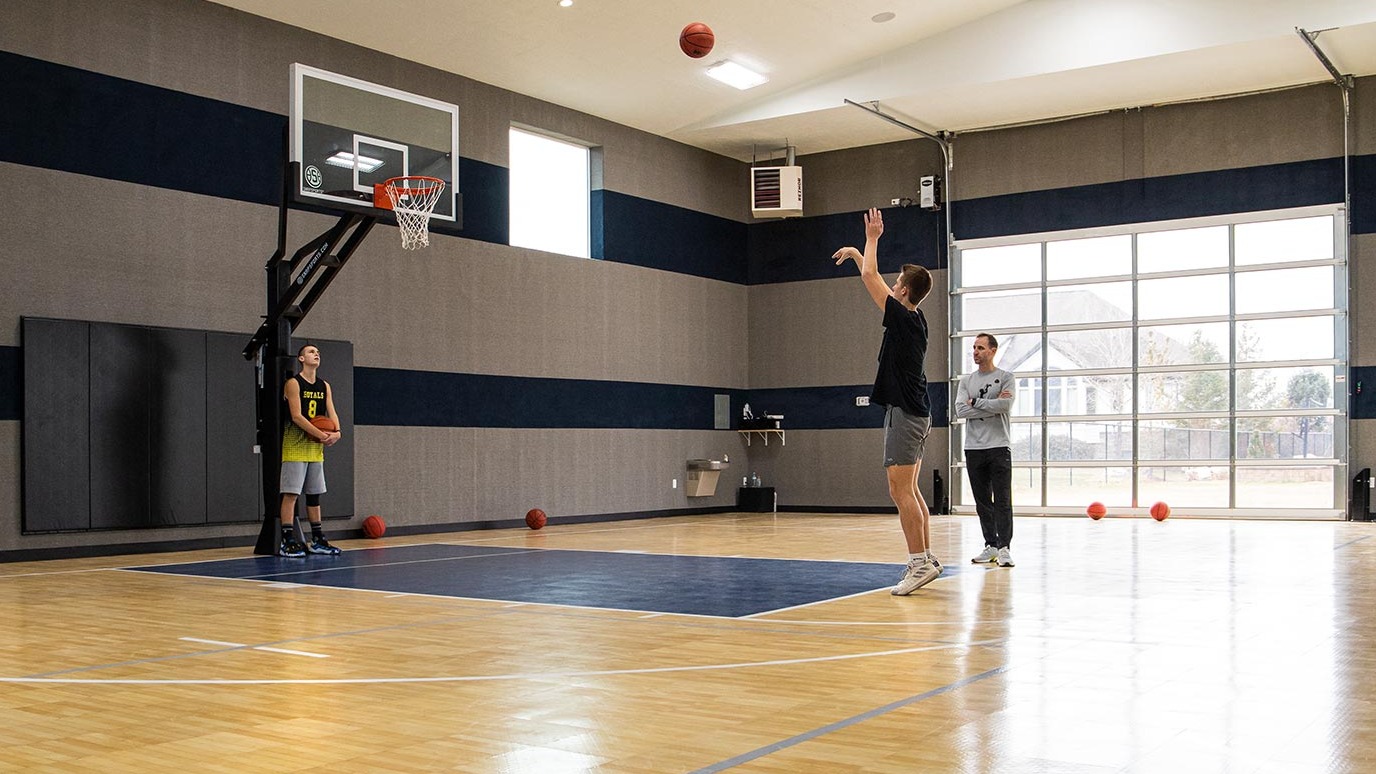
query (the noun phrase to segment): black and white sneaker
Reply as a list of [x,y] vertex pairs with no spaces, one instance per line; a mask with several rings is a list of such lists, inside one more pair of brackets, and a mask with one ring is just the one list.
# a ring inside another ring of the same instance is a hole
[[280,542],[277,551],[277,555],[281,557],[294,558],[304,557],[306,554],[306,550],[304,546],[291,538]]
[[323,537],[313,538],[307,547],[308,553],[322,555],[338,555],[342,553],[340,549],[332,545]]

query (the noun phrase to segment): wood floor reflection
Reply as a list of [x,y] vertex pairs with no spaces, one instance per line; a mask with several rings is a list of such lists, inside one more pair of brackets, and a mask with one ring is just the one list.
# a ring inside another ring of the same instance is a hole
[[[1376,683],[1376,523],[1018,517],[1010,569],[970,565],[982,542],[973,517],[935,517],[932,539],[949,572],[909,598],[893,597],[883,588],[740,619],[316,586],[275,578],[229,579],[129,571],[128,567],[246,556],[243,549],[0,565],[0,771],[87,772],[1172,772],[1362,772],[1376,770],[1376,708],[1366,695]],[[893,581],[904,558],[895,516],[728,514],[393,539],[385,546],[438,542],[487,547],[894,563]],[[576,571],[521,579],[535,588],[586,583]],[[464,572],[452,562],[412,562],[407,572]],[[378,545],[380,541],[339,541],[346,550]]]

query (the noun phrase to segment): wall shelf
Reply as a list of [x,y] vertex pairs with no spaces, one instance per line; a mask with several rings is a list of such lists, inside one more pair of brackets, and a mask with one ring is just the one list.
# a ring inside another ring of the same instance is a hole
[[752,436],[758,434],[763,440],[765,446],[768,446],[770,434],[776,434],[780,441],[780,445],[786,445],[786,440],[785,431],[781,429],[752,429],[748,430],[738,430],[738,432],[744,436],[747,442],[747,446],[751,445]]

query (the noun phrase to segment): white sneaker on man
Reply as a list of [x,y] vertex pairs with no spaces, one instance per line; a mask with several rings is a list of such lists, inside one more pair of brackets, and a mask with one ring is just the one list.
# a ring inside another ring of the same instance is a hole
[[1014,563],[1010,553],[1009,548],[1006,547],[998,549],[996,562],[999,567],[1013,567]]
[[982,564],[987,563],[994,563],[997,559],[999,552],[993,545],[986,545],[981,553],[975,557],[971,559],[972,563]]
[[891,595],[902,596],[908,595],[937,578],[940,572],[931,562],[921,560],[909,564],[898,584],[891,589]]

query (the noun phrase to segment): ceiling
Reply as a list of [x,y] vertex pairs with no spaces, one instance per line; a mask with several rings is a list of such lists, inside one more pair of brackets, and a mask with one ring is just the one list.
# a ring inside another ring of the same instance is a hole
[[[844,102],[868,103],[923,131],[964,131],[1110,110],[1285,87],[1331,80],[1295,28],[1319,33],[1315,42],[1344,75],[1376,75],[1376,3],[1371,0],[659,0],[576,0],[566,8],[548,0],[216,0],[214,2],[471,78],[738,159],[767,158],[789,145],[802,154],[908,139],[914,134]],[[705,67],[728,57],[767,75],[765,84],[743,92],[705,77]],[[716,48],[704,59],[690,59],[677,48],[678,31],[693,20],[708,23],[716,34]],[[887,22],[872,21],[878,14],[894,14]]]

